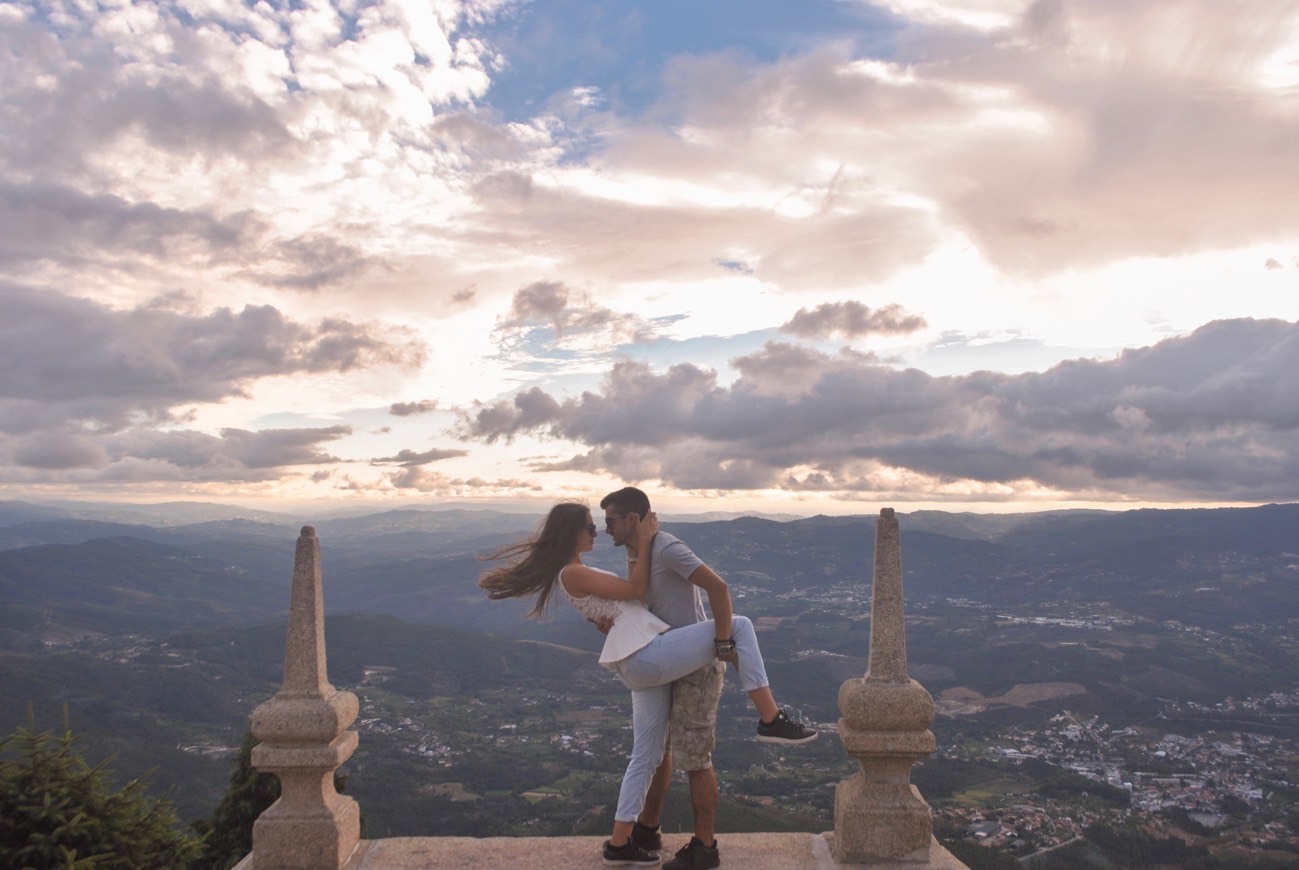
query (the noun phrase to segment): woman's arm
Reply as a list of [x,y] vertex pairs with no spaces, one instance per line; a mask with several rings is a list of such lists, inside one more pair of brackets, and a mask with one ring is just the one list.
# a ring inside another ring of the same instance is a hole
[[638,542],[637,553],[634,563],[629,559],[630,568],[628,582],[634,593],[633,597],[643,599],[647,593],[651,567],[650,551],[653,540],[659,529],[657,515],[651,510],[644,520],[637,521],[635,530]]
[[[569,565],[562,570],[564,587],[575,596],[592,595],[614,600],[631,600],[643,598],[648,584],[649,566],[647,558],[643,565],[638,559],[629,582],[608,573],[580,564]],[[638,540],[642,543],[642,552],[648,553],[648,545],[658,530],[657,516],[651,512],[646,519],[638,524],[637,531]]]

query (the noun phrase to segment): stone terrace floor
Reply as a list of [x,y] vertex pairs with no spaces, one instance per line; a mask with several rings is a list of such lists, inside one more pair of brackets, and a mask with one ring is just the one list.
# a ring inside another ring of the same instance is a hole
[[[604,837],[492,838],[441,837],[437,838],[394,838],[363,841],[348,870],[413,870],[417,868],[604,868],[600,852]],[[722,866],[755,870],[829,870],[848,865],[835,865],[826,836],[800,833],[719,835]],[[965,867],[935,841],[931,846],[928,863],[920,862],[869,865],[879,870],[919,870],[926,867],[953,870]],[[674,851],[689,842],[689,834],[666,834],[664,859],[670,859]],[[247,858],[235,870],[252,870]]]

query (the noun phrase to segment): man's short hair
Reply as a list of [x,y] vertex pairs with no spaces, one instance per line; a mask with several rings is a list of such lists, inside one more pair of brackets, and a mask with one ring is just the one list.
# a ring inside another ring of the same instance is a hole
[[634,512],[643,520],[650,510],[650,502],[646,493],[635,487],[628,486],[607,495],[599,502],[600,509],[607,509],[611,507],[620,514],[625,516],[629,513]]

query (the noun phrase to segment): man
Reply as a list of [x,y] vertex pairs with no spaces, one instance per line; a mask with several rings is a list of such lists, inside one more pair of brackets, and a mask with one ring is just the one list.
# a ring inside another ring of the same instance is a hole
[[[720,858],[714,835],[719,788],[710,755],[715,745],[716,717],[726,663],[736,661],[731,635],[732,603],[726,582],[675,536],[659,531],[647,553],[638,552],[634,525],[650,511],[649,497],[639,488],[627,487],[604,496],[599,505],[605,512],[605,524],[615,546],[627,547],[628,575],[641,557],[652,560],[646,603],[651,612],[674,628],[707,620],[700,590],[707,595],[715,627],[718,660],[673,683],[668,750],[653,778],[643,810],[633,829],[632,841],[645,850],[656,851],[662,848],[659,824],[674,762],[687,772],[695,824],[694,837],[663,868],[667,870],[720,867]],[[815,738],[817,733],[789,720],[782,711],[774,722],[759,724],[759,740],[777,738],[782,742],[806,742]]]

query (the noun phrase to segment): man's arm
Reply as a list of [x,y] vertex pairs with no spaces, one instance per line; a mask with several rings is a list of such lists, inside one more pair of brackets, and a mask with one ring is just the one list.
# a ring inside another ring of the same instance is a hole
[[[692,572],[688,578],[689,582],[704,590],[708,598],[710,608],[715,625],[715,638],[720,639],[732,639],[732,617],[733,613],[732,602],[727,583],[706,564],[702,564]],[[729,662],[733,657],[733,653],[731,657],[721,657]]]

